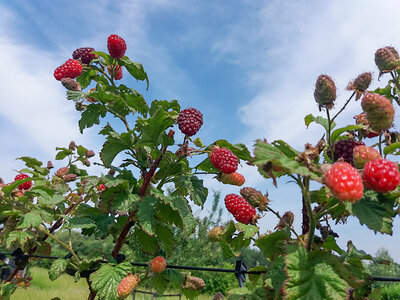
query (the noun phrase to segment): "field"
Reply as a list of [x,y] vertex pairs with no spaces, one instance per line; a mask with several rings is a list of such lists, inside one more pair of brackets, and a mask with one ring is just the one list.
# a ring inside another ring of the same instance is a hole
[[[18,288],[11,298],[13,300],[17,300],[21,299],[28,300],[49,300],[58,296],[61,300],[81,300],[87,299],[89,292],[86,281],[82,279],[75,283],[72,276],[67,275],[63,275],[55,281],[51,281],[48,277],[47,270],[42,268],[34,267],[30,269],[33,279],[31,282],[31,286],[27,288]],[[152,300],[153,296],[149,295],[137,294],[135,299],[140,300]],[[211,299],[211,296],[205,295],[198,298],[200,300]],[[169,299],[174,300],[180,298],[176,296],[177,297],[162,297],[162,299]],[[183,295],[181,299],[187,299]],[[130,296],[126,299],[132,299]]]

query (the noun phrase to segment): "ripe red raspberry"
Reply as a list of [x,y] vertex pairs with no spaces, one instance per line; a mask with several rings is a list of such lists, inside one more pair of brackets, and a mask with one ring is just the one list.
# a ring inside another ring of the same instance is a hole
[[125,42],[123,38],[122,38],[117,35],[113,34],[108,37],[107,47],[110,54],[113,58],[122,58],[124,55],[126,51],[127,47]]
[[[21,190],[27,190],[31,188],[32,186],[32,181],[27,181],[29,182],[26,182],[18,186],[18,189]],[[27,175],[22,173],[17,175],[16,175],[14,180],[16,181],[20,179],[24,179],[30,177]]]
[[157,256],[151,261],[150,266],[151,270],[155,273],[160,273],[164,271],[166,267],[166,262],[165,258],[161,256]]
[[363,178],[366,186],[371,189],[377,192],[382,193],[386,193],[390,191],[395,190],[400,183],[400,176],[397,163],[381,158],[382,159],[377,159],[367,162],[364,167]]
[[363,195],[363,184],[361,176],[355,168],[346,162],[338,162],[333,164],[331,168],[325,173],[324,178],[326,186],[330,189],[334,196],[343,201],[355,202],[361,199]]
[[218,148],[217,150],[213,151],[210,157],[210,160],[214,167],[221,171],[223,173],[224,173],[228,174],[233,173],[237,170],[238,164],[238,159],[233,153],[233,152],[226,148]]
[[367,162],[376,159],[381,158],[379,152],[375,149],[371,147],[368,147],[364,145],[356,146],[353,150],[353,159],[354,165],[355,167],[360,169],[364,167]]
[[106,188],[107,187],[103,184],[101,184],[96,188],[98,192],[103,192]]
[[63,64],[55,69],[54,73],[54,77],[59,81],[64,78],[69,78],[73,79],[81,75],[82,69],[82,67],[78,60],[69,59]]
[[256,215],[256,211],[255,208],[248,203],[245,198],[235,194],[228,194],[225,198],[225,204],[228,211],[234,216],[237,221],[242,223],[245,224],[249,224]]
[[90,47],[83,47],[75,50],[72,55],[73,59],[78,60],[80,59],[82,62],[83,63],[88,65],[92,60],[98,58],[98,55],[91,52],[95,51],[95,49]]
[[125,298],[129,296],[132,292],[135,287],[139,284],[140,280],[140,278],[138,274],[131,275],[133,274],[129,273],[128,272],[128,276],[127,276],[121,280],[121,281],[117,288],[117,296],[120,298]]
[[116,80],[118,80],[122,79],[123,75],[122,68],[121,66],[115,66],[114,68],[114,72],[112,72],[112,69],[109,65],[107,68],[109,74],[113,76],[114,76],[115,81]]
[[240,186],[244,184],[245,180],[244,176],[242,174],[235,172],[234,173],[228,174],[222,173],[220,177],[220,181],[225,184],[228,184]]
[[189,108],[182,110],[179,114],[177,121],[179,128],[182,132],[183,133],[189,136],[192,136],[196,134],[199,130],[203,123],[203,117],[202,113],[198,110],[193,108]]
[[[334,161],[336,161],[340,158],[343,158],[344,161],[353,165],[353,149],[358,146],[362,145],[366,145],[363,142],[354,140],[355,139],[349,139],[345,140],[339,140],[335,142],[333,146],[334,148]],[[328,157],[331,158],[331,150],[329,149],[328,148],[327,153]]]

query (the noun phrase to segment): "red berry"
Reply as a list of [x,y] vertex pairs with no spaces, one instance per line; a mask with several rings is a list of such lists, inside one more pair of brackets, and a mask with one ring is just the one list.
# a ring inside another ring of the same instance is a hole
[[377,192],[382,193],[386,193],[390,191],[395,190],[400,183],[400,176],[397,163],[381,158],[382,159],[377,159],[367,162],[364,167],[363,178],[366,186],[371,189]]
[[381,158],[379,152],[375,149],[371,147],[368,147],[364,145],[356,146],[353,150],[353,159],[354,165],[355,167],[360,169],[364,167],[367,162],[376,159]]
[[233,172],[235,173],[228,174],[222,173],[220,177],[220,181],[225,184],[229,184],[239,186],[243,185],[245,181],[245,179],[243,175],[237,172]]
[[361,199],[363,195],[363,184],[361,176],[355,168],[346,162],[335,162],[332,166],[325,174],[325,182],[326,186],[330,189],[334,196],[343,201],[355,202]]
[[249,224],[256,215],[256,211],[255,208],[248,203],[245,198],[235,194],[228,194],[225,198],[225,204],[228,211],[234,216],[237,221],[242,223],[245,224]]
[[104,184],[100,184],[97,188],[97,191],[102,192],[106,189],[106,186]]
[[151,270],[155,273],[159,273],[163,272],[166,267],[166,262],[165,258],[161,256],[157,256],[151,261],[150,266]]
[[[349,163],[353,166],[353,149],[358,146],[361,145],[366,145],[362,142],[351,139],[346,139],[348,140],[339,140],[335,142],[333,146],[334,148],[334,161],[336,161],[340,158],[343,158],[344,161]],[[331,158],[331,151],[329,148],[327,151],[327,155]]]
[[[27,190],[31,188],[32,186],[32,181],[27,181],[29,182],[26,182],[18,186],[18,189],[21,190]],[[14,180],[16,181],[22,179],[28,178],[29,176],[25,174],[21,173],[21,174],[16,175]]]
[[140,280],[140,278],[138,274],[131,275],[133,274],[129,273],[125,278],[123,278],[117,288],[117,296],[120,298],[125,298],[129,296],[132,292],[135,287],[139,284]]
[[113,34],[108,37],[107,47],[110,54],[113,58],[122,58],[124,55],[126,51],[127,47],[125,41],[120,37],[117,35]]
[[179,128],[182,132],[183,133],[189,136],[192,136],[198,132],[203,123],[203,116],[201,112],[196,109],[192,108],[188,108],[183,110],[179,113],[179,115],[177,121]]
[[72,55],[73,59],[78,60],[80,59],[84,64],[88,64],[94,59],[98,58],[98,55],[91,53],[96,50],[95,49],[90,47],[83,47],[75,50]]
[[54,72],[54,77],[59,81],[64,78],[69,78],[73,79],[81,75],[82,69],[82,67],[78,60],[69,59],[62,65],[56,68]]
[[233,173],[237,170],[238,164],[238,158],[234,155],[232,151],[226,148],[218,148],[217,150],[213,151],[210,157],[210,160],[214,167],[221,171],[223,173],[224,173],[228,174]]
[[115,80],[119,80],[122,79],[123,75],[123,74],[121,66],[116,66],[114,67],[114,71],[113,73],[111,67],[108,66],[107,69],[110,75],[113,75]]

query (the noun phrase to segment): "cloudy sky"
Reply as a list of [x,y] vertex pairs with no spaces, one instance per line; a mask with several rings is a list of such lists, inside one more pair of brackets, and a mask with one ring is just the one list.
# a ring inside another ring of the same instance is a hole
[[[144,84],[131,81],[127,83],[143,93],[146,99],[178,99],[183,107],[195,107],[203,112],[204,124],[199,135],[207,144],[223,137],[234,143],[243,142],[251,148],[256,138],[283,139],[301,151],[305,142],[316,143],[323,133],[315,124],[305,129],[304,116],[309,113],[320,114],[313,98],[313,86],[319,74],[330,74],[338,86],[337,108],[351,95],[345,89],[347,83],[365,70],[374,72],[374,87],[383,85],[386,79],[377,82],[378,72],[373,60],[376,49],[390,45],[400,49],[400,20],[398,16],[400,2],[393,0],[274,1],[207,1],[156,0],[106,1],[72,0],[65,4],[48,0],[40,1],[0,1],[0,176],[7,182],[13,180],[16,171],[24,166],[14,158],[27,155],[46,161],[53,158],[56,146],[66,146],[71,139],[97,151],[104,140],[91,129],[80,135],[77,123],[79,116],[72,103],[65,99],[65,90],[53,77],[54,69],[68,59],[76,48],[90,46],[105,52],[107,36],[114,33],[124,37],[128,46],[126,55],[143,64],[150,77],[150,89],[145,91]],[[386,247],[395,259],[400,262],[400,230],[398,217],[394,224],[394,236],[375,235],[355,220],[350,220],[347,226],[338,227],[340,246],[345,247],[347,240],[352,239],[357,247],[374,254],[379,247]],[[290,209],[299,212],[301,199],[297,187],[282,179],[277,190],[252,168],[244,165],[240,170],[246,177],[247,184],[269,192],[273,207],[282,212]],[[337,121],[343,125],[353,123],[352,117],[361,111],[360,102],[352,102],[347,110]],[[240,191],[238,188],[228,188],[210,178],[205,181],[210,190],[222,190],[223,194]],[[272,228],[277,220],[268,215],[259,222],[263,231]]]

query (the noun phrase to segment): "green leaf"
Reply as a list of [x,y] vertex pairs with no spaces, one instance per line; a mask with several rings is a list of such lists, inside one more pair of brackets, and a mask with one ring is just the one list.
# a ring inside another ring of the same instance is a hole
[[76,78],[76,81],[80,84],[82,89],[84,89],[88,86],[89,86],[92,80],[98,73],[98,71],[90,68],[83,68],[81,75]]
[[209,158],[206,158],[194,168],[194,169],[203,171],[209,173],[218,173],[218,171],[212,164]]
[[40,205],[44,205],[51,206],[62,202],[66,200],[64,196],[56,194],[52,196],[47,196],[41,195],[38,197],[38,201]]
[[145,115],[149,110],[149,108],[145,100],[142,95],[135,90],[128,87],[122,84],[118,87],[121,91],[121,96],[125,99],[126,103],[131,109],[132,112],[137,111],[143,115]]
[[174,241],[173,236],[171,230],[166,226],[161,224],[161,223],[157,223],[155,227],[155,231],[156,235],[158,238],[162,243],[166,253],[167,258],[168,257],[172,254],[174,248],[173,239]]
[[1,299],[8,300],[15,291],[17,287],[16,285],[10,282],[8,282],[0,285],[0,291]]
[[249,160],[251,157],[251,155],[249,151],[245,145],[240,143],[241,144],[232,144],[227,141],[223,139],[219,139],[221,140],[217,140],[214,144],[218,145],[219,147],[223,147],[228,149],[232,151],[239,159],[245,160]]
[[101,117],[103,118],[106,116],[107,110],[105,106],[101,104],[91,103],[93,104],[88,105],[87,109],[83,112],[82,113],[81,118],[78,123],[79,123],[79,127],[81,134],[85,128],[89,128],[93,126],[95,124],[99,124],[100,122],[99,118]]
[[165,269],[163,273],[162,274],[166,280],[168,280],[172,286],[176,289],[181,289],[182,284],[184,280],[184,277],[182,273],[176,270],[172,269]]
[[394,143],[390,145],[385,147],[383,150],[385,157],[390,154],[395,155],[400,155],[400,143]]
[[77,101],[84,98],[85,98],[85,93],[84,93],[80,91],[74,91],[68,90],[66,93],[68,101],[69,100]]
[[20,229],[34,227],[36,227],[42,223],[42,219],[39,211],[31,211],[31,212],[24,214],[18,224],[17,228]]
[[168,284],[168,282],[161,274],[154,276],[151,279],[152,286],[157,292],[157,294],[162,295],[166,289]]
[[135,231],[135,235],[143,252],[149,255],[153,255],[156,254],[159,248],[157,238],[149,235],[142,230],[138,228]]
[[20,245],[24,245],[28,240],[29,239],[33,237],[33,235],[31,232],[25,231],[13,231],[9,233],[6,242],[6,246],[9,247],[15,242],[16,242]]
[[126,56],[123,57],[119,59],[119,64],[125,67],[132,76],[136,79],[141,81],[146,80],[147,88],[148,90],[149,84],[149,80],[146,72],[145,72],[142,64],[132,61]]
[[334,237],[332,236],[328,236],[328,237],[323,243],[321,247],[327,250],[331,250],[336,251],[340,256],[343,252],[343,250],[338,246]]
[[223,256],[225,259],[229,259],[233,257],[236,257],[237,255],[229,244],[225,242],[220,241],[219,243],[222,251]]
[[[278,177],[283,175],[294,174],[298,174],[302,176],[310,176],[311,179],[316,179],[320,177],[318,175],[296,161],[292,154],[290,154],[293,150],[285,146],[285,152],[282,151],[278,148],[282,148],[285,144],[281,143],[277,146],[276,146],[265,141],[258,140],[256,143],[254,152],[255,156],[252,160],[251,164],[259,166],[259,171],[264,177],[269,178],[271,177],[271,172]],[[291,156],[288,156],[284,153],[288,153]]]
[[248,225],[241,223],[237,223],[236,226],[237,230],[243,232],[244,234],[244,239],[253,238],[256,233],[257,235],[258,229],[258,227],[254,225]]
[[97,293],[98,299],[119,300],[117,293],[117,288],[122,279],[127,276],[127,273],[132,271],[132,267],[129,262],[125,262],[115,266],[108,264],[103,265],[100,269],[90,275],[90,279],[92,287]]
[[[304,120],[305,120],[305,125],[308,127],[313,122],[314,122],[321,125],[328,131],[329,129],[329,123],[328,119],[324,118],[320,116],[316,117],[311,114],[310,114],[306,116]],[[331,127],[332,130],[336,125],[335,122],[332,122]]]
[[388,199],[383,195],[370,190],[366,190],[364,194],[360,201],[353,203],[348,203],[346,208],[350,213],[358,218],[361,225],[365,224],[365,225],[376,233],[377,232],[389,234],[392,234],[392,225],[393,219],[392,219],[395,215],[395,211],[393,210],[394,202]]
[[110,55],[104,52],[100,51],[92,51],[92,53],[96,54],[100,57],[104,59],[105,66],[106,65],[110,65],[112,63],[113,59]]
[[192,201],[196,204],[202,207],[203,207],[204,203],[207,199],[208,191],[203,185],[203,180],[198,179],[196,176],[184,175],[175,178],[175,182],[176,188],[180,191],[185,195],[189,195]]
[[193,142],[197,147],[201,148],[205,147],[205,146],[200,138],[196,138]]
[[17,159],[24,161],[26,166],[30,168],[39,167],[40,167],[44,164],[43,163],[36,159],[31,157],[24,156],[24,157],[17,158]]
[[178,212],[180,217],[182,218],[183,222],[184,229],[186,234],[188,234],[192,233],[195,229],[197,222],[195,218],[193,216],[189,205],[188,204],[186,199],[182,196],[176,193],[172,193],[172,194],[165,198],[164,201],[167,204],[175,211]]
[[285,230],[280,230],[264,236],[260,238],[255,241],[255,245],[260,248],[261,252],[263,252],[264,256],[268,258],[272,258],[282,253],[284,244],[284,240],[285,241],[290,238],[290,232],[288,228],[283,229]]
[[66,259],[58,259],[54,261],[53,262],[49,270],[49,278],[52,282],[53,281],[59,277],[65,270],[68,264],[68,260]]
[[87,228],[91,228],[95,227],[95,225],[92,218],[91,218],[84,216],[79,216],[71,218],[68,221],[68,227],[69,229],[78,228],[82,229]]
[[229,295],[227,299],[230,300],[261,300],[263,299],[254,294],[252,290],[250,290],[246,287],[241,287],[243,288],[236,288],[229,290]]
[[114,159],[121,151],[130,149],[132,136],[130,134],[126,133],[122,133],[120,136],[116,137],[109,137],[105,143],[104,144],[102,149],[100,153],[100,157],[106,167],[109,168]]
[[285,299],[292,300],[320,299],[331,300],[346,299],[348,285],[336,272],[332,266],[317,256],[309,256],[306,249],[304,247],[300,247],[294,252],[289,254],[285,257],[286,267],[286,271],[288,278],[284,283]]
[[155,222],[154,217],[156,210],[155,212],[155,207],[158,201],[157,197],[151,196],[147,196],[142,198],[142,200],[139,204],[138,211],[137,215],[139,223],[138,223],[142,229],[144,231],[149,235],[154,236],[155,232],[153,227]]
[[364,125],[361,124],[357,125],[349,125],[342,128],[339,128],[335,130],[331,133],[331,143],[335,142],[339,137],[342,133],[347,132],[348,132],[360,129],[364,129],[367,127]]
[[4,194],[6,196],[10,196],[11,192],[15,189],[20,185],[26,182],[28,182],[37,179],[37,178],[28,177],[24,179],[19,179],[16,181],[7,185],[3,186],[1,190]]
[[117,211],[120,213],[127,213],[132,211],[135,210],[138,205],[140,198],[137,194],[133,194],[126,191],[122,191],[114,194],[114,198],[111,204],[111,210],[116,212]]

